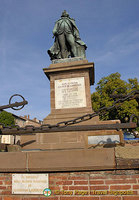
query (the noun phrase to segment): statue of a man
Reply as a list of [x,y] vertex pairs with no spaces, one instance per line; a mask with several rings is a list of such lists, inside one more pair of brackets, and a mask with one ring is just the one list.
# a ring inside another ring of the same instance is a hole
[[69,14],[64,10],[62,13],[61,18],[57,21],[56,22],[53,30],[53,34],[55,38],[55,40],[54,44],[48,51],[49,57],[50,55],[51,60],[56,59],[62,59],[72,57],[85,57],[85,49],[87,48],[86,44],[82,41],[81,40],[79,35],[79,31],[75,23],[75,20],[69,17]]

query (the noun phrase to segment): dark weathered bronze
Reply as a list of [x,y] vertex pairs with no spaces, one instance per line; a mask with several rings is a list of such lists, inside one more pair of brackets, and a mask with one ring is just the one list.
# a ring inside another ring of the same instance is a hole
[[81,57],[85,58],[85,51],[87,47],[85,43],[80,39],[79,31],[75,23],[75,21],[72,17],[71,19],[65,9],[62,13],[61,18],[57,21],[56,22],[53,30],[53,34],[55,38],[54,44],[48,51],[49,57],[50,55],[51,60],[58,59],[62,59],[72,57]]
[[[28,103],[24,98],[24,97],[18,94],[15,94],[11,96],[9,100],[9,104],[7,105],[0,106],[0,111],[2,111],[4,109],[11,108],[15,110],[19,110],[23,108],[27,103],[28,105]],[[19,96],[24,100],[20,102],[11,103],[12,98],[16,96]],[[19,107],[21,108],[18,108]]]

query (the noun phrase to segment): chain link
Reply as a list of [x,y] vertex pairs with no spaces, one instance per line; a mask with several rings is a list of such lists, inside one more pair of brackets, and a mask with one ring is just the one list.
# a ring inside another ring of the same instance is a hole
[[49,124],[44,124],[39,127],[35,127],[32,125],[28,125],[23,128],[22,128],[18,126],[10,126],[6,127],[2,124],[0,124],[0,128],[1,130],[1,126],[5,129],[9,129],[14,128],[16,130],[43,130],[43,131],[53,128],[60,128],[76,124],[81,123],[81,122],[89,120],[99,115],[100,114],[105,114],[106,112],[107,111],[112,109],[116,107],[116,108],[120,106],[124,101],[129,100],[135,98],[135,96],[139,94],[139,90],[135,90],[129,93],[129,94],[125,96],[121,95],[122,98],[119,99],[115,101],[114,102],[111,106],[107,107],[104,107],[99,109],[95,112],[78,117],[72,120],[65,121],[59,122],[58,123],[53,125]]

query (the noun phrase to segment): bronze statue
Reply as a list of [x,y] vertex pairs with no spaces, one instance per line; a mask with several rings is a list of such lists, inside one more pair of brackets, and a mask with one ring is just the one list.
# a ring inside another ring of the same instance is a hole
[[58,59],[62,59],[72,57],[81,57],[85,58],[85,51],[87,47],[85,43],[82,41],[81,40],[79,35],[79,31],[75,23],[75,21],[72,17],[71,19],[65,9],[62,13],[61,18],[57,21],[56,22],[53,30],[53,34],[55,38],[54,45],[47,51],[51,59],[51,60]]

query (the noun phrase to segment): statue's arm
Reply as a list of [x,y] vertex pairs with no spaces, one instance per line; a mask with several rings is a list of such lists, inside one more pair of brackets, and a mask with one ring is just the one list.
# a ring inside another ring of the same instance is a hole
[[57,34],[58,23],[56,21],[53,31],[53,35],[56,36]]
[[73,34],[75,38],[75,40],[81,39],[80,38],[80,36],[79,31],[76,26],[73,26]]

